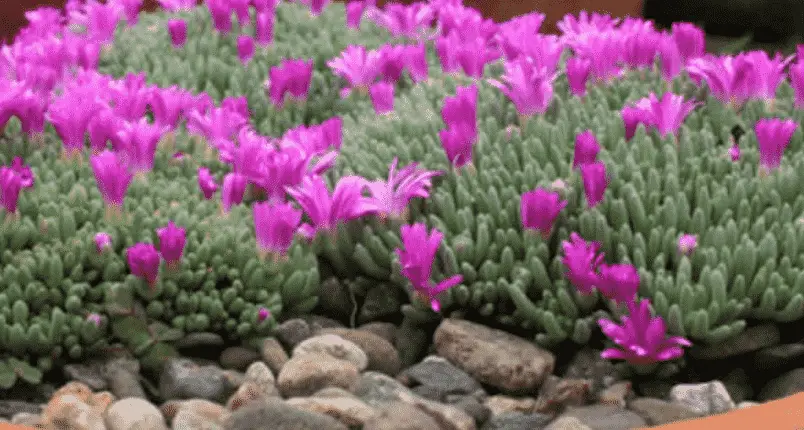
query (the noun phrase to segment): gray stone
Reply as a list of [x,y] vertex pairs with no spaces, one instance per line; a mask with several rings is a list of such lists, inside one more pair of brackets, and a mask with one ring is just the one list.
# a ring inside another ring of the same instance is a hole
[[800,363],[803,356],[804,358],[804,344],[797,343],[787,344],[778,345],[763,349],[757,352],[754,358],[754,365],[757,370],[765,371],[774,370],[787,369],[795,367],[796,363]]
[[348,430],[348,427],[335,419],[326,415],[302,410],[291,406],[278,399],[271,398],[252,402],[234,411],[224,422],[223,429],[228,430],[262,430],[266,429],[279,430]]
[[515,394],[534,393],[554,370],[555,360],[553,354],[528,341],[505,332],[467,321],[448,318],[442,321],[434,334],[434,343],[439,355],[445,358],[469,374],[479,382],[493,386],[505,392]]
[[292,358],[285,365],[280,372],[277,379],[277,386],[284,397],[301,397],[308,396],[325,387],[333,386],[351,390],[357,382],[360,375],[356,366],[350,362],[338,359],[322,354],[308,354]]
[[388,403],[395,402],[400,400],[400,393],[406,392],[412,394],[410,390],[398,381],[383,374],[376,372],[366,372],[361,375],[359,380],[352,392],[370,405],[379,406]]
[[164,399],[205,399],[222,403],[226,399],[228,385],[226,377],[221,368],[214,366],[199,366],[190,360],[181,358],[173,358],[167,362],[160,378],[159,385],[160,393]]
[[368,364],[368,358],[365,352],[362,351],[358,345],[335,334],[320,334],[307,339],[298,344],[294,349],[292,355],[294,357],[300,356],[306,354],[325,354],[337,359],[348,361],[352,363],[361,371],[365,370]]
[[107,430],[135,430],[146,429],[153,430],[168,429],[164,419],[158,408],[144,399],[132,397],[121,399],[111,404],[105,411],[105,421]]
[[306,322],[310,328],[313,334],[319,334],[318,332],[323,329],[340,328],[345,328],[345,326],[339,321],[331,318],[316,314],[306,314],[299,317]]
[[68,380],[72,380],[82,382],[95,391],[104,391],[107,387],[107,382],[104,376],[101,368],[97,365],[67,364],[63,368],[65,376]]
[[359,330],[364,331],[371,332],[381,337],[393,345],[396,340],[396,332],[397,328],[394,324],[385,322],[369,322],[358,327]]
[[715,380],[706,383],[696,384],[680,384],[673,387],[670,393],[670,400],[685,406],[701,416],[705,416],[727,412],[735,408],[736,406],[724,384],[720,381]]
[[666,401],[661,399],[644,397],[635,399],[628,403],[628,408],[641,416],[651,425],[662,425],[697,418],[701,416],[688,407],[681,404]]
[[544,430],[593,430],[577,418],[570,416],[563,416],[550,423]]
[[756,351],[778,344],[780,341],[780,333],[778,327],[772,323],[767,323],[756,326],[747,329],[738,335],[723,342],[713,345],[693,346],[690,350],[690,355],[695,358],[706,360],[717,360]]
[[312,412],[323,414],[331,417],[350,427],[362,427],[367,422],[374,418],[378,413],[374,408],[353,396],[346,397],[297,397],[286,400],[286,404],[301,409]]
[[804,368],[798,368],[785,373],[769,381],[762,389],[757,398],[760,402],[765,402],[779,399],[804,391]]
[[19,413],[40,414],[42,411],[42,406],[38,404],[23,401],[9,400],[0,400],[0,417],[10,418]]
[[138,361],[134,359],[124,358],[117,358],[107,361],[104,365],[102,371],[110,391],[119,399],[128,397],[147,398],[140,379],[140,365]]
[[734,402],[738,403],[753,397],[753,390],[750,379],[745,370],[741,368],[737,368],[728,373],[723,379],[722,381]]
[[267,364],[274,374],[278,374],[281,369],[289,359],[287,352],[284,349],[277,339],[270,337],[263,339],[260,352],[262,360]]
[[175,347],[181,349],[204,348],[218,348],[224,346],[224,340],[219,334],[208,332],[195,332],[193,333],[188,333],[176,342]]
[[598,394],[604,389],[612,385],[621,379],[613,363],[609,360],[603,359],[600,355],[601,351],[588,348],[584,348],[575,354],[563,376],[564,378],[583,379],[590,380],[590,393],[594,395]]
[[318,334],[333,334],[341,337],[357,345],[366,355],[368,359],[368,364],[366,370],[382,372],[388,375],[394,376],[399,372],[401,365],[398,352],[394,346],[381,337],[371,332],[356,329],[334,328],[328,328],[318,331]]
[[312,330],[309,325],[305,320],[298,318],[294,318],[279,324],[276,330],[276,335],[279,341],[287,348],[291,350],[299,343],[313,335]]
[[176,402],[169,402],[161,406],[165,416],[172,417],[172,429],[177,430],[222,430],[224,421],[230,416],[230,412],[220,405],[207,400],[196,399]]
[[424,396],[437,401],[442,401],[446,395],[453,394],[470,394],[482,388],[480,384],[467,373],[453,365],[445,359],[437,356],[429,356],[421,362],[407,369],[399,375],[399,379],[409,386],[418,384],[427,388],[432,391],[431,396]]
[[505,413],[493,416],[481,427],[481,430],[534,430],[544,428],[553,419],[550,416],[538,413],[525,414],[520,412],[507,412]]
[[363,430],[440,430],[441,428],[436,420],[420,409],[405,403],[397,402],[384,405],[377,409],[378,413],[375,417],[365,423]]
[[11,418],[10,423],[16,425],[22,425],[37,428],[41,421],[41,417],[39,413],[33,414],[35,413],[19,412],[21,413],[14,414]]
[[449,404],[463,411],[474,419],[476,423],[482,424],[488,420],[491,414],[491,412],[489,408],[480,402],[480,401],[476,396],[470,395],[448,395],[445,400],[447,404]]
[[408,367],[418,362],[426,355],[429,344],[428,334],[421,328],[404,320],[395,333],[395,340],[394,345],[398,352],[402,368]]
[[252,382],[262,395],[267,396],[280,396],[276,386],[275,378],[271,371],[265,363],[258,361],[251,364],[245,372],[243,384]]
[[225,369],[244,370],[251,364],[260,359],[260,354],[256,351],[250,348],[236,346],[227,348],[221,353],[219,360],[221,367]]
[[560,417],[574,417],[584,425],[597,430],[618,430],[640,428],[644,427],[647,423],[642,417],[631,411],[616,406],[608,405],[592,405],[575,408],[571,408]]

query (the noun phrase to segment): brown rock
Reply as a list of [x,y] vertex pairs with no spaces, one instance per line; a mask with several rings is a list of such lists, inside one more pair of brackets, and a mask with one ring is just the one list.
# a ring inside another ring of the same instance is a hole
[[631,381],[622,381],[617,383],[616,383],[609,387],[602,390],[598,396],[598,402],[604,404],[615,405],[622,408],[626,406],[628,398],[633,394]]
[[304,398],[299,397],[286,400],[286,404],[297,408],[330,416],[348,426],[362,426],[376,415],[377,411],[365,403],[358,399],[351,397],[310,397]]
[[435,333],[434,340],[437,353],[471,375],[480,382],[496,387],[510,394],[523,394],[534,393],[554,370],[555,358],[551,353],[526,340],[505,332],[463,320],[449,318],[442,321]]
[[644,397],[635,399],[628,403],[628,408],[636,413],[646,420],[649,425],[662,425],[680,421],[688,420],[701,417],[692,410],[680,404],[655,398]]
[[385,405],[378,409],[378,414],[364,425],[363,430],[440,430],[440,427],[436,421],[426,413],[415,407],[404,403],[397,402]]
[[324,354],[311,354],[292,358],[287,362],[280,372],[277,383],[279,389],[284,397],[301,397],[308,396],[325,387],[332,386],[352,390],[360,376],[357,367],[350,362],[336,359]]
[[359,330],[370,332],[376,334],[392,344],[394,344],[396,340],[396,332],[397,328],[394,324],[385,322],[371,322],[360,326]]
[[536,412],[537,404],[536,399],[524,397],[525,398],[517,398],[504,395],[494,395],[487,398],[484,404],[490,410],[492,415],[498,415],[510,412],[518,412],[528,414]]
[[368,356],[368,365],[367,370],[372,371],[377,371],[394,377],[400,371],[401,365],[399,354],[395,347],[385,339],[374,333],[357,329],[333,328],[320,329],[317,334],[335,334],[357,345]]
[[[177,402],[170,406],[175,408],[175,415],[172,420],[172,429],[214,430],[221,429],[224,421],[231,415],[223,406],[208,400],[200,399],[189,400]],[[163,412],[166,405],[162,405]]]
[[263,340],[262,346],[260,351],[262,360],[267,364],[274,374],[278,374],[284,365],[290,358],[278,340],[272,337],[268,337]]

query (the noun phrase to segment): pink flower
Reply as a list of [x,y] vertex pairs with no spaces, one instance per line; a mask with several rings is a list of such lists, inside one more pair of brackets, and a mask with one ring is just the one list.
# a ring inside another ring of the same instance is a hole
[[105,150],[99,154],[90,157],[90,165],[92,169],[99,189],[107,206],[113,207],[122,208],[124,201],[125,195],[133,177],[123,162],[111,151]]
[[383,216],[402,216],[410,200],[414,198],[429,198],[429,189],[432,185],[432,178],[441,175],[441,171],[431,171],[418,169],[417,163],[411,163],[397,172],[398,159],[395,157],[389,169],[388,180],[378,180],[367,183],[367,187],[371,195],[371,204],[376,212]]
[[261,252],[277,255],[284,255],[291,246],[295,232],[301,222],[302,212],[296,209],[290,203],[276,203],[262,202],[253,204],[253,214],[257,243]]
[[591,130],[588,130],[577,135],[575,141],[575,145],[573,163],[572,165],[573,169],[578,168],[586,164],[594,163],[600,150],[600,146]]
[[573,95],[580,97],[586,95],[586,90],[587,82],[589,78],[591,70],[591,62],[587,59],[576,57],[571,57],[566,64],[566,73],[568,84]]
[[273,40],[273,30],[275,15],[272,11],[261,11],[257,12],[255,20],[255,41],[259,44],[263,46],[269,45]]
[[305,100],[308,94],[312,77],[312,60],[290,59],[283,59],[279,66],[272,67],[269,72],[268,90],[268,94],[271,101],[275,106],[282,107],[287,93],[290,93],[294,100]]
[[432,309],[436,312],[440,311],[440,303],[436,296],[444,291],[461,283],[463,279],[461,275],[455,275],[434,285],[430,280],[433,262],[437,251],[443,239],[443,234],[434,228],[428,236],[426,225],[419,223],[418,224],[402,226],[401,233],[404,249],[396,249],[402,268],[402,273],[411,283],[417,296],[429,302]]
[[346,23],[348,28],[359,29],[361,20],[366,6],[362,0],[354,1],[347,2],[345,7],[346,11]]
[[231,172],[224,177],[222,191],[222,201],[224,212],[228,213],[231,209],[232,206],[242,203],[244,196],[246,187],[248,183],[247,177],[239,173]]
[[739,145],[735,143],[729,148],[728,152],[729,158],[730,156],[731,160],[735,162],[739,160],[741,156],[741,151]]
[[672,36],[682,59],[685,64],[687,60],[703,56],[705,52],[705,35],[704,30],[691,23],[683,22],[676,22],[672,24]]
[[144,243],[138,243],[126,249],[126,257],[129,268],[132,274],[145,280],[151,288],[154,288],[158,278],[160,262],[160,258],[156,249],[153,245]]
[[350,86],[341,91],[341,97],[347,97],[352,90],[360,88],[367,90],[379,75],[382,62],[381,54],[377,51],[369,51],[363,46],[349,45],[341,54],[340,56],[327,62],[327,64],[335,74],[345,79]]
[[394,111],[394,86],[392,83],[384,82],[377,82],[370,87],[369,92],[370,96],[375,112],[379,115],[387,114]]
[[170,19],[167,23],[168,30],[171,40],[172,45],[177,48],[181,48],[185,44],[187,37],[187,24],[185,20],[179,19]]
[[597,205],[603,198],[607,186],[607,182],[606,168],[604,162],[596,162],[585,164],[580,167],[584,190],[588,207],[591,208]]
[[572,233],[569,241],[562,242],[562,246],[564,254],[562,261],[567,270],[566,275],[567,279],[583,294],[590,294],[599,281],[599,276],[597,272],[598,267],[602,264],[604,255],[602,253],[598,254],[600,247],[600,243],[596,242],[587,243],[576,233]]
[[258,322],[262,322],[269,318],[271,316],[271,312],[269,310],[264,307],[259,307],[258,312],[257,318]]
[[804,60],[800,58],[797,63],[796,63],[789,68],[789,77],[790,83],[793,88],[795,97],[795,106],[800,109],[804,108]]
[[211,199],[214,194],[217,190],[218,186],[214,178],[210,173],[209,169],[202,167],[198,169],[198,181],[199,187],[202,192],[204,196],[207,200]]
[[94,236],[94,240],[96,247],[97,251],[100,253],[106,249],[111,247],[111,236],[104,232],[99,232]]
[[157,229],[157,234],[159,241],[159,250],[162,256],[170,266],[176,266],[181,260],[186,242],[186,230],[176,225],[170,220],[167,226]]
[[679,252],[685,255],[691,255],[697,246],[697,236],[689,234],[682,234],[678,241],[678,248]]
[[508,60],[505,64],[505,73],[502,77],[504,84],[496,80],[489,80],[489,83],[498,88],[513,102],[519,114],[526,117],[536,114],[543,114],[549,106],[553,98],[553,85],[554,75],[545,67],[538,67],[536,63],[528,58],[521,57],[516,60]]
[[439,132],[443,148],[449,161],[456,167],[462,167],[472,161],[472,148],[477,139],[477,108],[478,86],[474,85],[467,87],[458,87],[456,96],[445,98],[442,110],[442,118],[448,128]]
[[567,205],[567,201],[562,201],[559,193],[555,192],[550,192],[543,188],[538,188],[521,195],[520,214],[523,227],[527,229],[534,229],[540,231],[542,235],[545,239],[549,238],[556,219],[560,213]]
[[660,100],[652,92],[649,98],[653,121],[652,125],[655,126],[661,136],[665,137],[671,134],[676,134],[686,118],[692,111],[696,107],[697,103],[690,101],[684,101],[683,96],[673,94],[668,92],[663,95]]
[[238,56],[242,64],[247,64],[253,56],[255,51],[254,40],[253,38],[247,35],[242,35],[237,38],[236,46],[237,45]]
[[22,186],[22,178],[13,169],[3,165],[0,169],[0,205],[4,208],[7,213],[11,214],[16,213],[18,200]]
[[616,264],[614,265],[600,264],[598,278],[596,286],[603,296],[618,303],[627,304],[633,303],[638,290],[640,280],[638,272],[636,268],[629,264]]
[[299,232],[307,238],[312,240],[319,231],[332,231],[340,221],[348,221],[373,212],[374,208],[370,200],[361,194],[366,184],[365,179],[355,176],[346,176],[341,178],[336,185],[334,191],[330,194],[326,184],[322,178],[318,176],[312,177],[308,176],[303,179],[301,186],[288,190],[288,194],[295,199],[304,211],[311,223],[305,223],[300,226]]
[[795,121],[790,119],[784,120],[776,118],[762,118],[756,122],[754,129],[759,148],[760,162],[760,166],[768,170],[776,169],[780,166],[783,153],[785,149],[789,144],[792,137],[799,125]]

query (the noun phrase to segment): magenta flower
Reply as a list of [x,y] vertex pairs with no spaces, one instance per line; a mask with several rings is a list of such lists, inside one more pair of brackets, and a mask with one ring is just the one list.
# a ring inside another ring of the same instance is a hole
[[596,32],[585,34],[571,42],[573,50],[579,58],[584,58],[590,62],[590,67],[591,75],[600,81],[609,81],[623,73],[620,67],[622,54],[621,53],[624,48],[624,40],[620,32],[608,31],[597,33]]
[[527,49],[527,45],[536,37],[546,17],[544,14],[537,12],[533,12],[512,18],[505,22],[500,24],[495,38],[499,44],[503,54],[506,59],[511,60],[515,59]]
[[578,13],[577,19],[574,15],[569,14],[565,15],[556,25],[566,39],[571,41],[578,38],[581,38],[588,34],[602,33],[608,31],[614,30],[615,26],[620,22],[620,18],[613,18],[609,15],[605,15],[594,12],[590,14],[587,11],[583,10]]
[[278,203],[262,202],[253,204],[253,215],[257,242],[260,252],[275,255],[285,255],[292,243],[294,235],[301,221],[302,211],[296,209],[289,203]]
[[246,187],[248,183],[247,177],[239,173],[231,172],[224,177],[222,191],[222,201],[224,212],[228,213],[231,209],[232,206],[242,203],[244,196]]
[[415,294],[419,299],[427,301],[435,312],[440,312],[440,303],[437,296],[448,289],[461,283],[464,278],[460,275],[455,275],[436,284],[432,283],[430,279],[435,255],[443,239],[443,234],[434,228],[428,236],[427,227],[421,223],[411,225],[405,225],[401,227],[401,237],[404,249],[396,249],[395,251],[399,258],[402,268],[401,272],[412,284]]
[[593,163],[585,164],[580,167],[584,190],[588,207],[591,208],[597,205],[603,198],[607,185],[606,167],[603,162],[595,162]]
[[111,247],[111,236],[104,232],[99,232],[94,236],[94,240],[96,247],[97,251],[100,253],[106,249]]
[[286,93],[290,93],[295,100],[305,100],[308,94],[312,77],[312,60],[287,59],[283,59],[279,66],[272,67],[269,72],[268,91],[271,102],[276,106],[281,107],[283,106]]
[[443,173],[439,171],[431,171],[418,169],[418,163],[411,163],[397,172],[397,160],[396,156],[390,166],[387,181],[378,180],[367,183],[367,187],[371,195],[371,204],[376,212],[383,217],[388,216],[403,217],[409,202],[414,198],[428,198],[433,178]]
[[210,200],[217,190],[218,186],[214,178],[210,173],[209,168],[200,167],[198,170],[198,181],[199,187],[202,192],[206,200]]
[[123,79],[110,83],[110,88],[113,101],[113,112],[120,117],[129,121],[134,122],[141,120],[146,113],[148,100],[152,91],[147,84],[145,73],[136,73],[138,74],[130,73]]
[[386,44],[379,48],[377,51],[380,57],[379,66],[379,73],[381,76],[383,81],[390,83],[396,83],[401,77],[407,62],[405,56],[407,52],[406,46],[400,45],[394,45]]
[[181,260],[186,242],[186,230],[175,225],[173,221],[169,221],[168,225],[156,230],[159,241],[159,250],[163,258],[169,266],[176,267]]
[[599,277],[597,270],[603,261],[603,253],[598,254],[601,245],[597,242],[586,243],[577,233],[572,233],[569,241],[562,242],[564,257],[561,262],[567,268],[566,275],[567,279],[583,294],[590,294],[597,285],[599,281]]
[[123,130],[119,131],[117,137],[117,148],[122,158],[134,173],[141,173],[149,171],[153,169],[155,155],[158,144],[167,129],[162,126],[148,123],[146,118],[143,118],[135,123],[125,122]]
[[377,82],[370,87],[369,92],[370,96],[375,112],[379,115],[390,113],[394,110],[394,86],[392,83],[384,82]]
[[711,56],[705,56],[689,60],[686,66],[686,70],[692,79],[698,82],[705,81],[714,97],[725,104],[739,105],[752,96],[752,87],[756,84],[752,81],[755,79],[752,65],[743,54],[734,57],[728,56],[715,57]]
[[445,98],[442,110],[442,118],[447,128],[439,132],[443,148],[449,161],[456,167],[462,167],[472,161],[472,148],[477,139],[477,107],[478,87],[474,84],[468,87],[458,87],[455,96]]
[[692,344],[684,337],[667,337],[665,322],[661,317],[651,317],[650,307],[648,299],[643,299],[637,304],[632,304],[628,315],[622,317],[621,326],[608,319],[599,319],[598,323],[603,333],[620,348],[608,348],[601,353],[601,357],[605,359],[620,359],[632,364],[647,364],[676,359],[683,355],[683,347],[688,347]]
[[627,304],[633,303],[638,290],[640,280],[638,272],[636,268],[629,264],[617,264],[613,265],[599,264],[599,273],[596,286],[598,290],[605,297],[618,303]]
[[403,56],[407,62],[406,65],[408,72],[413,82],[417,83],[428,79],[429,67],[427,60],[427,54],[426,45],[422,43],[415,45],[409,45],[405,47],[405,52]]
[[345,79],[349,86],[341,91],[341,97],[346,97],[355,89],[362,89],[367,91],[369,86],[373,83],[379,74],[382,63],[382,59],[379,51],[369,51],[363,46],[349,45],[341,54],[339,57],[329,60],[326,64],[332,69],[333,73]]
[[780,166],[783,153],[790,141],[798,126],[794,120],[790,119],[784,120],[776,118],[762,118],[756,122],[754,129],[759,148],[760,158],[760,166],[767,170],[772,170]]
[[361,20],[366,6],[362,0],[356,1],[351,1],[346,4],[346,24],[348,28],[359,29]]
[[459,61],[460,51],[462,46],[462,42],[457,33],[453,32],[448,35],[437,38],[435,44],[436,52],[438,56],[442,69],[445,74],[451,74],[457,72],[460,66]]
[[620,33],[623,40],[623,48],[621,52],[624,64],[636,69],[643,69],[653,66],[661,39],[661,34],[657,32],[651,27],[638,28],[633,31],[627,31],[621,30]]
[[739,160],[741,156],[741,151],[739,145],[735,143],[729,148],[728,152],[729,158],[730,156],[731,160],[735,162]]
[[466,75],[475,78],[482,78],[486,64],[499,58],[499,51],[495,49],[488,44],[487,40],[481,37],[475,37],[468,40],[462,40],[458,46],[456,56],[458,64]]
[[418,2],[410,5],[405,5],[393,3],[386,4],[383,10],[375,10],[371,17],[376,24],[387,29],[391,34],[395,38],[403,36],[413,39],[420,39],[426,36],[425,32],[429,29],[435,19],[436,13],[434,9],[430,5]]
[[253,38],[247,35],[242,35],[237,38],[236,44],[237,46],[238,57],[243,64],[247,64],[253,56],[255,51],[254,40]]
[[35,180],[33,172],[29,166],[24,164],[24,162],[22,158],[18,156],[15,156],[12,161],[10,168],[20,177],[22,188],[32,188]]
[[686,63],[687,60],[705,55],[705,34],[703,30],[691,23],[683,22],[676,22],[672,24],[672,37],[682,58],[682,62]]
[[153,245],[144,243],[138,243],[126,249],[126,257],[129,269],[133,275],[145,280],[152,289],[155,287],[158,277],[160,262],[160,258],[156,249]]
[[591,62],[587,59],[576,57],[571,57],[566,64],[566,74],[569,87],[573,95],[580,97],[586,95],[586,87],[591,71]]
[[95,0],[88,0],[84,6],[86,21],[86,32],[90,39],[102,43],[106,43],[114,40],[114,34],[123,11],[119,4],[112,2],[103,4]]
[[0,169],[0,205],[4,208],[7,213],[11,214],[16,213],[18,200],[22,187],[22,178],[13,169],[3,165]]
[[697,103],[692,101],[685,101],[683,96],[677,95],[668,92],[663,95],[661,99],[657,99],[656,95],[651,93],[649,98],[652,115],[652,124],[657,130],[662,137],[677,133],[681,125],[685,119],[692,111],[696,107]]
[[256,14],[255,23],[255,40],[259,45],[264,46],[269,45],[273,40],[273,30],[275,15],[272,11],[260,11]]
[[106,150],[108,141],[117,141],[117,133],[122,126],[120,125],[122,121],[110,108],[101,108],[90,120],[87,128],[91,149],[96,153]]
[[264,307],[260,307],[258,311],[258,313],[257,318],[258,322],[262,322],[269,318],[271,315],[270,311]]
[[206,4],[216,30],[220,33],[225,35],[232,31],[232,7],[229,0],[206,0]]
[[90,313],[86,318],[87,321],[98,327],[101,325],[102,320],[100,315],[96,313]]
[[573,169],[578,168],[586,164],[594,163],[600,150],[600,146],[591,130],[588,130],[577,135],[575,141],[574,156],[572,165]]
[[795,97],[795,107],[800,108],[798,109],[804,108],[804,60],[798,59],[800,60],[789,68],[789,75],[790,83],[793,88]]
[[176,86],[172,86],[168,88],[154,88],[151,92],[148,104],[153,114],[155,123],[162,126],[164,128],[175,129],[184,115],[185,111],[189,110],[192,99],[191,93]]
[[678,249],[681,254],[687,255],[691,255],[693,251],[697,248],[697,236],[689,234],[682,234],[678,241]]
[[162,8],[171,12],[188,11],[192,10],[198,4],[197,0],[156,0]]
[[117,2],[121,7],[125,15],[128,26],[133,26],[137,24],[140,10],[142,7],[144,0],[117,0]]
[[676,41],[669,35],[663,35],[660,40],[658,50],[661,66],[662,75],[664,80],[669,82],[679,75],[683,66],[683,58]]
[[543,188],[538,188],[521,195],[520,214],[523,227],[527,229],[534,229],[539,231],[545,239],[549,238],[555,221],[560,213],[567,206],[567,201],[562,201],[559,193],[549,191]]
[[784,71],[788,64],[795,56],[784,58],[779,52],[771,59],[766,51],[751,51],[743,54],[747,62],[752,65],[753,77],[751,84],[752,89],[751,96],[761,98],[768,101],[775,98],[778,87],[785,77]]
[[65,152],[71,155],[81,152],[84,148],[88,125],[92,117],[98,110],[99,106],[91,96],[77,91],[66,93],[55,100],[49,107],[47,114],[47,118],[51,123],[61,139]]
[[299,187],[288,190],[288,194],[295,199],[304,211],[311,222],[300,225],[299,232],[307,238],[312,240],[319,231],[331,232],[342,221],[348,221],[373,212],[374,208],[370,199],[363,197],[362,192],[366,184],[365,179],[355,176],[347,176],[340,178],[331,195],[326,184],[322,178],[318,176],[312,177],[306,176]]
[[623,121],[625,132],[625,137],[626,141],[632,140],[640,123],[647,127],[653,125],[653,113],[651,109],[650,101],[647,97],[639,101],[633,106],[625,106],[621,111],[621,116]]
[[99,154],[90,157],[90,164],[92,169],[100,192],[107,206],[122,209],[124,201],[125,195],[133,177],[123,162],[111,151],[105,150]]
[[546,67],[538,67],[529,57],[521,57],[516,60],[509,60],[505,62],[505,74],[501,76],[505,84],[493,79],[488,80],[490,84],[500,89],[514,104],[520,116],[529,117],[535,114],[543,114],[549,106],[553,98],[553,81],[555,77]]
[[185,44],[187,37],[187,24],[185,20],[181,19],[170,19],[167,23],[168,30],[171,40],[172,45],[177,48],[181,48]]

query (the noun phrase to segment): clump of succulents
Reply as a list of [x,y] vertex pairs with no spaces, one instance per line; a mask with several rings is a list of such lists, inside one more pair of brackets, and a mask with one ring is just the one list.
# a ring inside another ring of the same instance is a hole
[[348,288],[356,316],[366,296],[409,294],[400,310],[410,322],[434,321],[441,315],[477,315],[529,330],[540,344],[586,343],[598,329],[613,343],[602,355],[643,368],[681,357],[691,342],[719,343],[743,331],[749,318],[788,321],[804,318],[803,199],[799,193],[802,138],[798,129],[804,97],[804,64],[758,51],[718,57],[705,54],[701,29],[683,22],[661,32],[648,21],[583,13],[562,19],[560,36],[537,33],[545,16],[536,12],[497,25],[456,0],[376,7],[370,0],[351,3],[208,0],[198,7],[194,1],[162,0],[160,12],[140,15],[137,2],[76,0],[62,10],[42,8],[27,13],[29,24],[4,51],[0,84],[0,207],[0,389],[22,380],[35,383],[51,368],[122,343],[153,370],[176,353],[173,343],[188,333],[214,331],[234,341],[253,342],[270,333],[279,317],[313,311],[330,285]]

